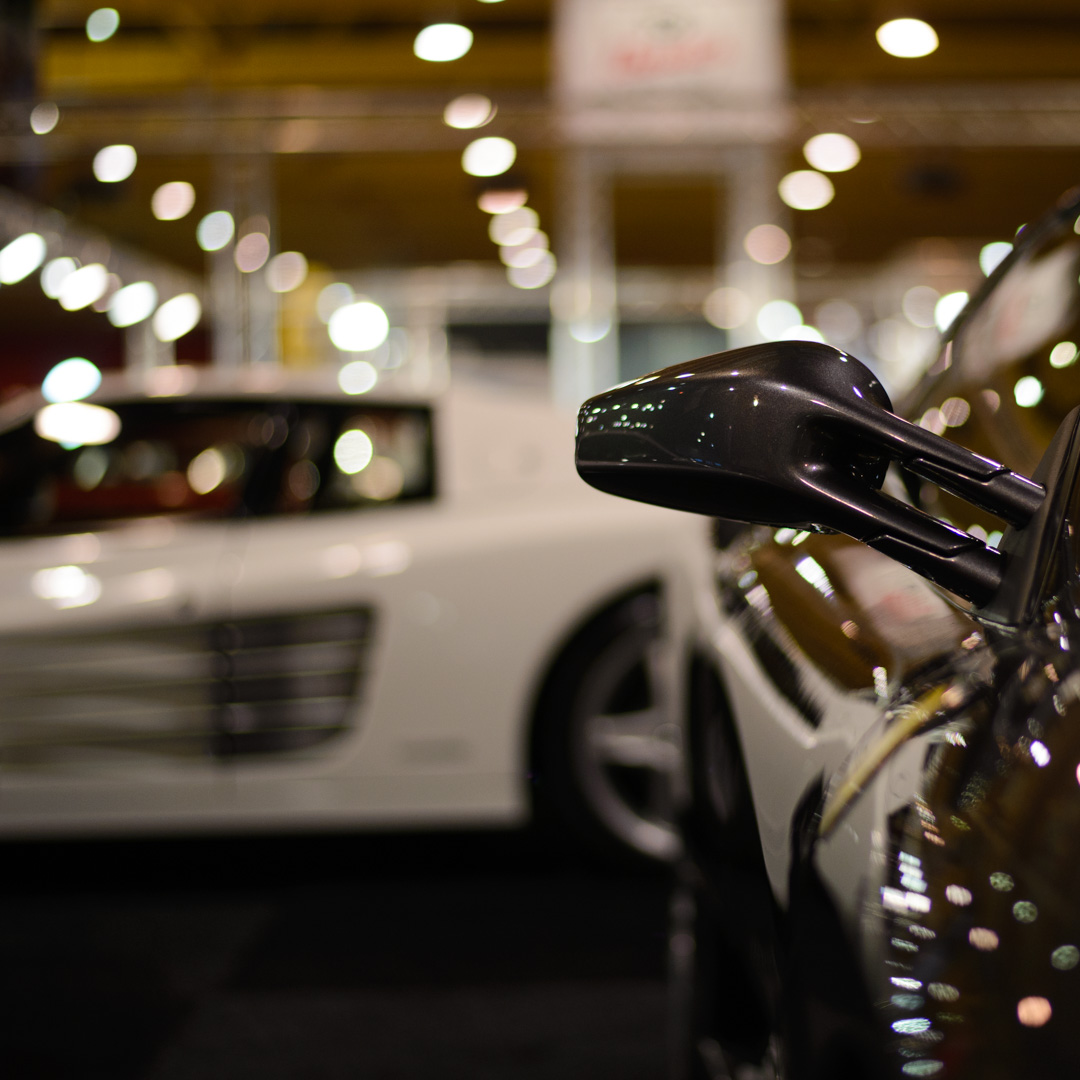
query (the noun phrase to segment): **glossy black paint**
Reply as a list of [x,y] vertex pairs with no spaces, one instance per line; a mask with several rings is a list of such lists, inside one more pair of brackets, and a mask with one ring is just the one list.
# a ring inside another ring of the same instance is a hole
[[825,344],[780,341],[719,354],[670,367],[590,399],[579,412],[577,469],[585,481],[609,493],[679,509],[761,524],[842,531],[978,604],[990,602],[1004,574],[1004,556],[971,536],[879,491],[891,461],[1019,527],[1027,523],[1043,501],[1043,486],[897,417],[881,384],[861,362]]

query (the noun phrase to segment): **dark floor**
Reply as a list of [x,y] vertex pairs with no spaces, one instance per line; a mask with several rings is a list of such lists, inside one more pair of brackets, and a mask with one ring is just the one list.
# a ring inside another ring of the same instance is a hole
[[6,886],[0,904],[0,1069],[14,1080],[43,1078],[188,1080],[305,1078],[365,1080],[661,1080],[664,1073],[666,883],[663,876],[613,868],[523,834],[444,834],[371,837],[307,837],[1,846]]

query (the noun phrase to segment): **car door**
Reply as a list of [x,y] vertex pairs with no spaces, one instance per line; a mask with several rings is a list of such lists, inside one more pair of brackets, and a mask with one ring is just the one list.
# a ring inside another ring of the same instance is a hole
[[79,444],[77,433],[64,444],[35,433],[35,412],[0,434],[0,486],[3,504],[0,575],[6,601],[0,620],[0,830],[142,827],[156,820],[197,820],[231,795],[231,783],[214,760],[219,717],[221,628],[229,622],[231,584],[237,568],[235,515],[240,505],[245,462],[229,456],[236,428],[249,422],[226,403],[135,399],[88,406],[113,415],[116,429],[109,437]]
[[[771,879],[778,896],[785,896],[790,855],[790,821],[798,800],[819,775],[829,776],[902,689],[980,628],[963,612],[967,606],[885,556],[841,535],[822,536],[785,530],[757,531],[754,540],[727,553],[722,560],[721,597],[727,613],[716,622],[716,653],[738,726]],[[1066,413],[1080,401],[1080,288],[1080,238],[1073,229],[1080,207],[1074,199],[1023,237],[1014,253],[952,327],[928,376],[904,409],[922,426],[1030,476]],[[1006,523],[935,486],[896,474],[886,480],[892,491],[996,546]]]

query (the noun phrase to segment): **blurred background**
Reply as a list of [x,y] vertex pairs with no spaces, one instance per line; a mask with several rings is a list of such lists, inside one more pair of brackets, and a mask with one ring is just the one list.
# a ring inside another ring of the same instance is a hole
[[[102,370],[171,367],[338,369],[365,359],[365,391],[387,371],[422,393],[441,389],[455,370],[544,389],[567,407],[620,379],[722,348],[787,337],[823,339],[865,359],[898,397],[920,377],[942,329],[1004,256],[1018,230],[1080,179],[1080,19],[1075,0],[362,0],[127,0],[114,8],[80,0],[0,0],[0,401],[39,384],[60,361],[82,356]],[[661,871],[601,862],[544,836],[456,831],[436,835],[7,843],[0,907],[0,1058],[15,1077],[159,1077],[660,1077],[665,1071],[667,885]],[[71,592],[38,592],[59,609],[87,610],[82,573]]]
[[1071,0],[943,0],[930,6],[879,0],[275,0],[225,4],[202,0],[166,5],[137,0],[113,9],[78,0],[13,0],[3,5],[0,241],[38,235],[0,256],[0,381],[35,385],[58,359],[83,355],[103,368],[173,362],[314,366],[343,360],[326,329],[333,310],[363,296],[387,311],[392,332],[367,352],[377,367],[413,363],[418,382],[445,377],[445,364],[491,358],[553,383],[557,397],[573,404],[594,389],[678,358],[785,334],[820,335],[870,361],[895,391],[911,384],[940,325],[1001,255],[1018,227],[1078,179],[1080,103],[1074,72],[1080,22]]

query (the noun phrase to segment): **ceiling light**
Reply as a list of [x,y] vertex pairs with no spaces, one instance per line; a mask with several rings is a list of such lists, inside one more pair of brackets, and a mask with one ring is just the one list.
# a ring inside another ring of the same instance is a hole
[[137,156],[133,146],[126,144],[118,144],[105,147],[98,151],[93,160],[93,173],[100,182],[111,183],[120,182],[128,178],[133,172],[137,163]]
[[444,121],[448,126],[458,129],[474,129],[485,125],[493,119],[497,110],[489,98],[479,94],[465,94],[454,99],[446,105],[444,112]]
[[763,224],[755,227],[748,232],[744,240],[744,248],[752,260],[763,265],[772,265],[783,261],[791,251],[791,240],[786,231],[774,224]]
[[416,56],[420,59],[435,62],[445,62],[459,59],[469,51],[473,42],[473,33],[463,25],[448,23],[439,23],[426,26],[416,37],[413,48]]
[[840,172],[847,171],[854,167],[861,160],[861,151],[855,140],[841,133],[822,133],[811,138],[804,146],[804,155],[811,166],[824,172]]
[[158,294],[154,285],[147,281],[140,281],[121,288],[111,298],[107,316],[112,325],[119,327],[127,327],[142,321],[150,316],[157,305]]
[[102,263],[94,263],[74,270],[65,277],[60,288],[58,298],[61,305],[65,310],[72,311],[79,310],[88,306],[103,296],[108,286],[108,271]]
[[358,301],[339,308],[331,315],[328,324],[328,331],[332,342],[339,349],[346,352],[363,352],[375,349],[385,341],[389,332],[389,322],[386,313],[381,306],[370,301]]
[[293,251],[279,253],[268,261],[265,275],[268,288],[275,293],[286,293],[295,290],[306,280],[308,272],[308,261],[302,253]]
[[482,211],[495,215],[508,213],[521,207],[527,202],[528,194],[524,189],[487,189],[478,196],[478,206]]
[[508,170],[513,164],[516,158],[517,150],[514,142],[502,137],[490,136],[475,140],[466,147],[462,157],[462,166],[465,172],[473,176],[484,177],[500,175]]
[[174,297],[162,304],[154,314],[152,325],[156,337],[163,342],[173,341],[186,334],[198,324],[202,313],[201,305],[197,297],[191,293],[185,293]]
[[33,132],[38,135],[49,133],[56,127],[60,116],[58,106],[52,102],[41,102],[34,107],[30,115],[30,125]]
[[229,243],[233,236],[235,229],[234,219],[228,211],[221,210],[212,212],[204,216],[197,225],[196,232],[197,241],[202,250],[210,252],[222,249]]
[[928,55],[936,50],[939,44],[937,34],[931,26],[922,20],[907,18],[888,21],[877,29],[876,36],[879,45],[888,54],[902,58],[916,58]]
[[0,250],[0,282],[10,285],[22,280],[40,266],[46,255],[46,242],[39,234],[31,232],[17,237]]
[[151,208],[155,217],[160,220],[177,220],[185,216],[193,207],[195,200],[195,188],[187,181],[174,181],[163,184],[155,190],[151,200]]
[[832,201],[835,191],[832,183],[826,175],[812,170],[798,170],[787,175],[780,181],[779,188],[780,198],[791,208],[799,210],[811,210],[820,209]]
[[109,39],[114,35],[120,24],[120,15],[114,8],[99,8],[91,13],[86,21],[85,27],[87,38],[92,42],[98,43]]

